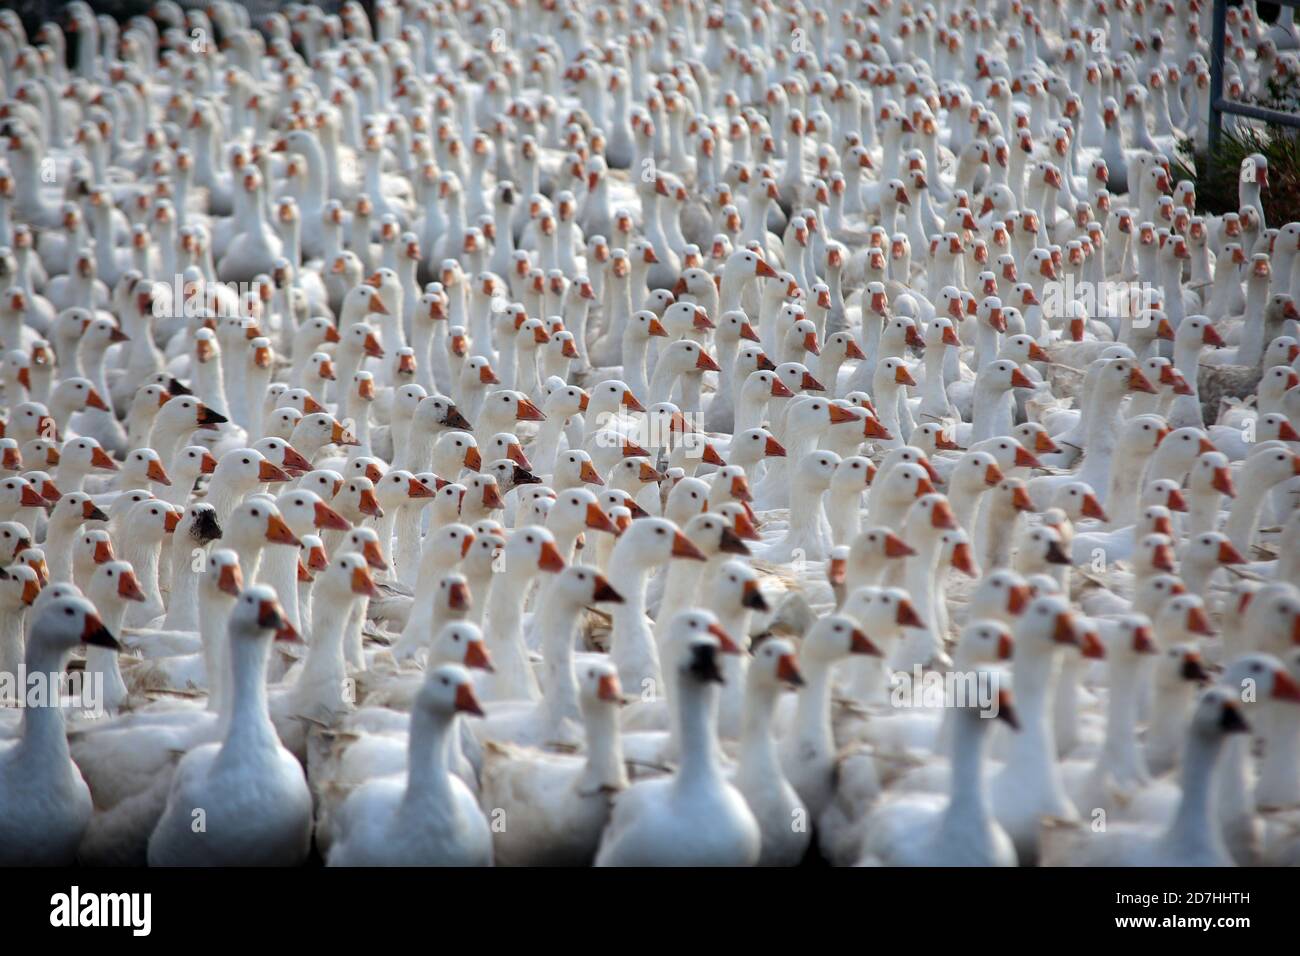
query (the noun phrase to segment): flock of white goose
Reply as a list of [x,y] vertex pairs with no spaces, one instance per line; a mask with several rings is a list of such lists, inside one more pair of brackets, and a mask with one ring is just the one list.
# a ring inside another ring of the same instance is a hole
[[[160,0],[147,15],[117,23],[77,1],[30,36],[13,11],[0,11],[0,759],[0,862],[180,865],[797,865],[1300,864],[1300,222],[1267,224],[1265,157],[1243,163],[1237,212],[1208,216],[1170,171],[1177,138],[1206,141],[1210,3],[1167,0],[661,0],[378,0],[371,16],[350,0],[335,14],[294,2],[256,22],[227,0],[188,9]],[[1270,26],[1248,1],[1228,11],[1227,90],[1247,97],[1300,70],[1290,8]]]

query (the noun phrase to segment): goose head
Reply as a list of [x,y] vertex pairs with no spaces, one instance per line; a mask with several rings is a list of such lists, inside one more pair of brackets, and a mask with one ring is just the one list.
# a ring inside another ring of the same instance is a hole
[[561,600],[576,613],[583,607],[597,603],[623,603],[624,599],[612,586],[606,578],[590,566],[574,564],[563,569],[555,575],[551,588],[552,600]]
[[842,460],[838,454],[830,451],[818,450],[805,455],[796,463],[792,477],[793,487],[803,492],[809,493],[815,496],[829,489]]
[[311,462],[294,448],[287,440],[272,436],[261,439],[253,445],[254,449],[263,455],[267,462],[280,469],[291,478],[297,478],[311,470]]
[[865,632],[870,633],[877,644],[900,637],[904,628],[921,628],[925,626],[905,590],[891,587],[864,586],[857,589],[850,594],[845,602],[843,611],[844,615],[856,621]]
[[673,483],[667,495],[663,512],[665,517],[683,526],[687,520],[708,509],[709,484],[702,479],[691,477],[683,477]]
[[982,451],[969,451],[960,459],[950,475],[948,480],[951,493],[963,492],[969,494],[977,494],[994,487],[1003,480],[1004,476],[993,455]]
[[1280,443],[1272,448],[1261,448],[1247,458],[1243,471],[1243,481],[1249,480],[1265,487],[1271,487],[1296,475],[1300,475],[1300,457],[1289,451]]
[[475,696],[473,681],[469,672],[461,665],[448,663],[429,671],[414,702],[415,710],[426,716],[447,719],[459,712],[475,716],[483,716],[485,712]]
[[799,668],[795,643],[783,638],[769,638],[756,648],[746,673],[747,685],[751,688],[766,690],[773,693],[785,689],[796,689],[805,685],[805,681]]
[[1010,660],[1014,652],[1014,638],[1004,622],[996,619],[974,619],[964,626],[958,637],[953,657],[955,667],[964,670],[980,665]]
[[355,522],[363,521],[365,517],[382,518],[384,513],[376,495],[374,483],[370,478],[358,475],[344,480],[344,483],[333,499],[335,505],[344,516]]
[[[1053,440],[1047,429],[1035,421],[1025,421],[1011,430],[1011,437],[1022,445],[1023,453],[1029,455],[1049,455],[1061,450]],[[1031,464],[1020,464],[1016,467],[1036,467]]]
[[826,387],[812,375],[805,365],[798,362],[786,362],[776,366],[775,371],[777,376],[791,393],[799,393],[807,391],[824,391]]
[[280,604],[273,588],[265,585],[254,584],[241,591],[230,612],[229,635],[232,641],[246,640],[265,641],[271,639],[294,642],[302,640]]
[[277,507],[269,498],[258,496],[239,504],[231,514],[223,540],[228,540],[233,548],[243,551],[258,551],[267,544],[278,544],[299,547],[301,543],[284,520]]
[[1033,599],[1014,627],[1015,659],[1030,658],[1041,658],[1045,655],[1051,655],[1063,647],[1079,647],[1086,657],[1101,657],[1105,652],[1096,636],[1071,612],[1068,600],[1058,594],[1043,594]]
[[[46,438],[35,438],[24,442],[19,447],[14,439],[5,439],[4,456],[3,463],[0,468],[10,471],[20,471],[25,463],[30,467],[45,469],[51,469],[58,465],[60,457],[59,443]],[[18,450],[16,455],[11,449],[16,446]],[[9,442],[14,442],[14,446],[9,445]]]
[[800,652],[800,660],[806,663],[815,661],[824,665],[846,658],[851,654],[862,654],[882,657],[881,649],[871,641],[853,618],[840,614],[829,614],[818,619],[804,636]]
[[24,564],[16,564],[0,570],[0,606],[9,614],[21,614],[36,601],[40,594],[42,586],[36,571]]
[[222,537],[222,530],[218,521],[216,509],[206,502],[193,502],[184,508],[175,529],[176,541],[186,543],[194,547],[200,547]]
[[628,387],[627,383],[613,378],[607,378],[590,390],[589,413],[595,423],[611,423],[626,410],[630,412],[646,411]]
[[490,462],[499,459],[506,459],[526,471],[531,470],[532,466],[524,451],[519,438],[512,432],[504,431],[496,433],[489,438],[480,449],[483,459]]
[[489,393],[483,405],[482,414],[490,417],[491,421],[505,424],[518,421],[545,421],[545,414],[522,392],[505,389],[500,389]]
[[1069,482],[1058,489],[1052,499],[1051,505],[1062,510],[1071,522],[1088,518],[1107,521],[1107,516],[1091,486],[1085,482]]
[[601,531],[616,535],[618,531],[601,508],[596,495],[585,488],[573,487],[557,495],[546,519],[546,526],[554,532],[569,535],[576,535],[588,530]]
[[[458,664],[467,669],[478,669],[491,672],[495,670],[482,633],[479,627],[470,621],[456,620],[448,623],[436,634],[430,648],[427,659],[431,665]],[[463,596],[457,599],[468,609],[468,588],[462,576],[454,575],[447,577],[459,579],[450,585],[448,593],[459,593]]]
[[147,598],[129,561],[113,560],[98,566],[92,575],[87,590],[87,596],[110,617],[117,618],[124,607],[124,602],[145,602]]
[[1003,568],[991,571],[981,579],[970,599],[972,619],[994,619],[1010,625],[1024,611],[1031,599],[1029,587],[1024,577],[1012,570]]
[[1158,652],[1152,675],[1153,682],[1158,691],[1168,692],[1183,689],[1191,690],[1200,684],[1205,684],[1210,678],[1197,644],[1193,642],[1182,642],[1173,644]]
[[1210,531],[1192,537],[1184,542],[1179,554],[1180,561],[1184,564],[1211,568],[1229,565],[1246,563],[1246,559],[1230,542],[1226,535],[1215,531]]
[[554,535],[545,527],[530,525],[515,530],[508,540],[505,549],[506,573],[514,573],[523,581],[531,580],[540,570],[554,575],[566,568],[566,562],[556,546]]
[[313,592],[331,601],[337,601],[345,607],[358,598],[377,596],[379,592],[370,573],[368,560],[365,555],[349,551],[337,554],[324,571],[316,576]]
[[140,501],[131,508],[126,517],[133,542],[139,542],[148,545],[156,545],[162,541],[165,535],[173,533],[184,515],[183,511],[156,499]]
[[722,554],[750,555],[750,550],[733,528],[731,521],[720,514],[705,512],[689,519],[682,527],[682,533],[697,549],[707,557]]
[[36,612],[29,640],[42,652],[60,659],[80,645],[101,647],[114,651],[121,650],[117,640],[104,625],[91,602],[79,596],[67,594],[50,599]]
[[1294,704],[1300,703],[1300,684],[1291,676],[1282,662],[1271,654],[1253,653],[1244,655],[1230,662],[1225,668],[1215,689],[1236,698],[1232,702],[1255,702],[1259,703],[1276,701]]
[[225,416],[208,408],[195,397],[187,395],[176,395],[167,401],[159,411],[154,423],[155,434],[162,433],[184,436],[197,429],[216,430],[217,426],[228,421]]
[[26,477],[14,476],[0,480],[0,512],[14,514],[24,508],[46,507],[48,501],[41,493]]
[[436,481],[427,484],[408,471],[401,469],[395,469],[386,473],[375,485],[376,493],[382,509],[387,510],[399,507],[414,502],[421,503],[433,498],[436,491]]
[[437,562],[437,566],[448,569],[452,568],[469,554],[476,539],[476,533],[468,526],[458,522],[452,522],[430,532],[424,547],[426,553]]
[[1032,572],[1047,571],[1050,565],[1071,565],[1072,561],[1064,546],[1060,532],[1051,526],[1045,525],[1027,529],[1018,542],[1018,556],[1024,567]]
[[674,558],[704,561],[706,557],[677,527],[672,521],[662,518],[646,517],[635,521],[620,535],[618,547],[621,553],[640,567],[656,567]]
[[465,431],[454,430],[445,432],[439,436],[434,445],[435,473],[446,475],[453,478],[459,476],[462,470],[478,471],[482,466],[482,456],[473,435]]
[[222,456],[213,472],[213,483],[219,483],[238,497],[250,493],[263,483],[287,482],[291,476],[270,461],[260,452],[251,448],[238,448],[227,452]]
[[61,415],[68,415],[88,409],[108,411],[109,407],[90,381],[84,377],[72,376],[63,379],[56,385],[51,393],[49,401],[51,408],[58,409]]
[[306,488],[287,490],[276,498],[276,503],[286,523],[300,538],[314,529],[344,531],[350,530],[351,526],[350,522],[326,503],[319,494]]
[[127,453],[122,465],[122,481],[129,486],[146,485],[151,482],[170,487],[171,481],[157,452],[151,448],[140,448]]
[[100,528],[94,528],[80,533],[73,545],[73,572],[76,579],[83,580],[91,574],[96,566],[115,559],[111,538],[107,530]]
[[1300,596],[1293,587],[1281,582],[1263,586],[1251,595],[1246,610],[1244,629],[1247,635],[1253,636],[1253,644],[1258,647],[1286,644],[1300,645]]
[[59,469],[60,475],[85,475],[96,469],[107,471],[119,471],[119,466],[104,450],[95,438],[84,436],[64,442],[60,450],[60,462]]
[[940,549],[940,567],[949,567],[971,578],[979,578],[980,570],[972,552],[970,538],[962,528],[958,527],[944,531],[939,535]]
[[540,484],[542,479],[509,458],[499,458],[487,464],[483,470],[483,475],[494,477],[500,494],[507,494],[516,488],[531,484]]
[[96,506],[89,495],[81,492],[73,492],[61,497],[49,512],[49,522],[59,528],[74,528],[81,527],[82,522],[107,522],[108,516]]

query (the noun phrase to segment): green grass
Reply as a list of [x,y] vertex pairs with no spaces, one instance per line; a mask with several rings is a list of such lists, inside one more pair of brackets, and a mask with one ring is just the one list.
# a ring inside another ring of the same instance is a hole
[[[1274,226],[1300,220],[1300,129],[1275,126],[1248,125],[1243,123],[1235,129],[1224,128],[1211,164],[1207,164],[1205,154],[1195,154],[1191,139],[1180,140],[1171,167],[1174,180],[1191,179],[1196,185],[1198,211],[1215,214],[1236,211],[1238,207],[1238,177],[1243,159],[1258,152],[1268,159],[1269,187],[1261,194],[1267,222]],[[1300,81],[1291,77],[1286,85],[1270,80],[1268,95],[1256,99],[1257,105],[1289,112],[1300,112]],[[1197,173],[1208,168],[1213,171],[1209,174]]]

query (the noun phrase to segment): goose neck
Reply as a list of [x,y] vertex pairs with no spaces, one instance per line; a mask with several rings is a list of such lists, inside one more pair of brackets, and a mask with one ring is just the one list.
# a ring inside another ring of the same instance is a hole
[[983,776],[984,753],[986,748],[988,728],[981,722],[995,718],[982,714],[975,716],[953,714],[953,744],[950,750],[952,764],[950,801],[945,816],[944,827],[958,826],[967,831],[975,824],[985,825],[991,817],[988,795]]
[[1143,784],[1150,778],[1143,753],[1138,745],[1136,730],[1140,689],[1148,674],[1143,661],[1138,662],[1115,660],[1108,669],[1111,686],[1107,706],[1107,719],[1105,735],[1097,766],[1125,784]]
[[[65,764],[69,759],[64,719],[62,709],[53,695],[55,688],[60,688],[67,654],[51,651],[33,634],[29,639],[25,662],[28,681],[35,675],[46,682],[46,697],[41,706],[24,706],[22,710],[22,734],[19,746],[23,752],[39,756],[40,761],[51,761],[47,766],[59,766],[59,756]],[[19,694],[27,694],[27,687],[18,688]]]
[[831,718],[831,663],[815,657],[800,661],[805,683],[798,696],[796,706],[795,728],[798,740],[804,745],[810,745],[823,753],[834,751]]
[[343,691],[346,672],[344,644],[351,613],[356,602],[349,592],[341,593],[326,589],[322,594],[315,595],[316,612],[313,616],[314,629],[295,693],[300,701],[309,696],[322,695],[322,702],[333,702]]
[[547,600],[539,611],[538,626],[541,630],[546,679],[543,689],[543,707],[546,713],[547,727],[555,727],[565,719],[580,720],[578,700],[579,693],[573,658],[575,627],[580,609],[565,601],[558,588],[552,588]]
[[620,734],[616,709],[607,705],[589,708],[585,715],[587,758],[582,777],[581,790],[586,793],[600,788],[621,790],[627,787],[629,783],[623,758]]
[[746,696],[742,722],[739,761],[742,775],[748,776],[757,774],[760,779],[777,779],[781,771],[776,741],[772,728],[774,714],[778,699],[778,691],[775,687],[759,686],[751,683]]
[[680,680],[676,682],[676,698],[681,746],[681,761],[675,783],[679,788],[716,787],[723,782],[717,753],[719,749],[714,725],[713,706],[717,691],[712,684],[702,686],[693,679]]
[[24,656],[24,616],[22,607],[14,609],[7,609],[0,617],[0,674],[9,675],[18,675]]
[[1217,796],[1214,784],[1215,768],[1224,744],[1223,738],[1217,735],[1208,739],[1193,731],[1187,743],[1180,775],[1181,795],[1177,809],[1164,837],[1165,843],[1185,853],[1191,848],[1209,845],[1218,847],[1222,857],[1226,858],[1215,810]]
[[238,760],[238,755],[252,751],[274,750],[279,747],[279,740],[269,716],[265,673],[270,641],[264,637],[254,637],[243,634],[231,634],[228,643],[230,663],[230,712],[225,715],[228,725],[219,760]]
[[414,809],[417,805],[421,812],[431,813],[438,817],[445,817],[455,804],[448,768],[449,762],[448,746],[450,734],[455,726],[454,715],[431,713],[417,707],[412,711],[408,747],[408,780],[403,802],[404,808]]

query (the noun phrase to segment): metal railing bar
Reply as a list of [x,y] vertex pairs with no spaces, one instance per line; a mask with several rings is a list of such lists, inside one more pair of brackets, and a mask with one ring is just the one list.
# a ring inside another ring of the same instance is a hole
[[[1210,68],[1210,108],[1208,136],[1208,154],[1206,158],[1206,176],[1211,175],[1214,156],[1218,149],[1222,131],[1222,117],[1224,113],[1243,116],[1270,124],[1300,129],[1300,115],[1266,108],[1227,99],[1223,96],[1224,54],[1226,35],[1226,20],[1227,0],[1213,0],[1213,11]],[[1300,9],[1300,0],[1271,0],[1279,5]]]

